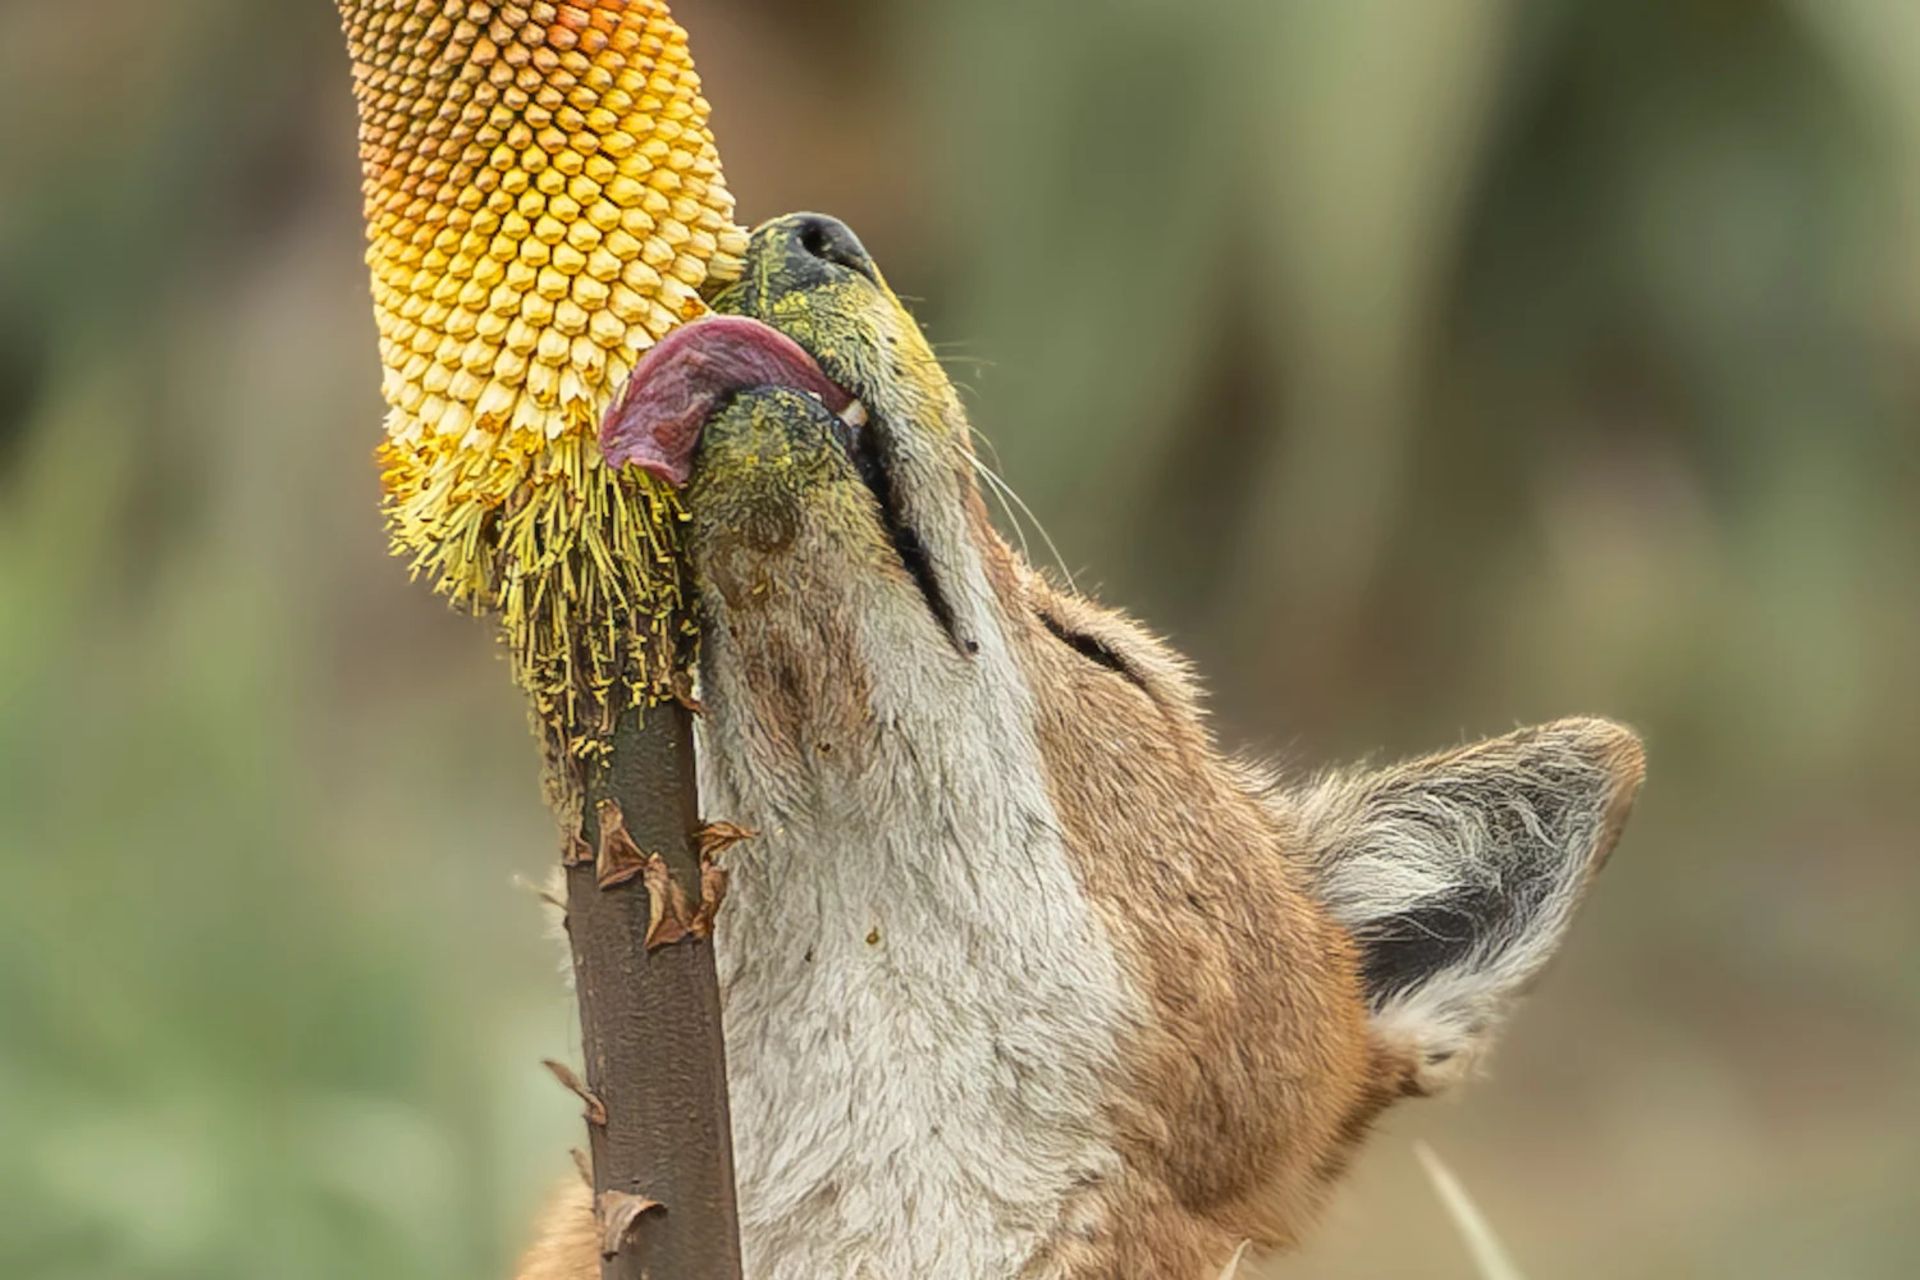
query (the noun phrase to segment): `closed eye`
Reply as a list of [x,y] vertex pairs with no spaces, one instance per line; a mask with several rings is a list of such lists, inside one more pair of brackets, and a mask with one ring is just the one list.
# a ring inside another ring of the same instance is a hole
[[1051,634],[1089,660],[1121,676],[1144,690],[1144,685],[1137,674],[1117,652],[1096,637],[1070,630],[1056,618],[1042,611],[1037,615]]

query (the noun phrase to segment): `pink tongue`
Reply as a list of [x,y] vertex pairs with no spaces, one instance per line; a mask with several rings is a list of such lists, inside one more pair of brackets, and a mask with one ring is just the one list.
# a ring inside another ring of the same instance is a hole
[[740,390],[759,387],[783,387],[811,393],[836,415],[848,407],[852,397],[825,377],[817,364],[797,343],[757,320],[714,315],[675,329],[649,351],[631,376],[621,397],[600,426],[600,445],[607,463],[616,468],[632,464],[678,487],[686,483],[703,426],[722,400]]

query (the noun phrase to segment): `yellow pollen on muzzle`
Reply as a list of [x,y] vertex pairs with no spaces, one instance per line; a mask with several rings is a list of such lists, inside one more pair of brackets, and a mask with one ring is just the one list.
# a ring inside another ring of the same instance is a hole
[[565,4],[487,0],[337,0],[353,64],[372,284],[389,412],[379,458],[393,548],[459,605],[500,613],[518,677],[577,751],[600,741],[619,707],[667,694],[683,593],[673,545],[682,512],[672,491],[640,473],[617,475],[602,465],[594,436],[601,416],[643,353],[672,327],[705,313],[701,290],[738,276],[747,236],[735,223],[685,36],[659,0]]

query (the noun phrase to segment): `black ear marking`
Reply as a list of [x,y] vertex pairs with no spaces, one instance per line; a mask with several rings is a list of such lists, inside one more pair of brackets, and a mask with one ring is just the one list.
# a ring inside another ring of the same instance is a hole
[[1360,975],[1378,1034],[1418,1055],[1420,1087],[1427,1092],[1468,1073],[1520,996],[1557,948],[1593,875],[1615,841],[1645,769],[1641,746],[1630,730],[1604,721],[1575,718],[1383,769],[1329,775],[1297,798],[1310,840],[1309,859],[1316,890],[1336,920],[1348,927],[1359,949]]
[[1490,795],[1487,788],[1458,778],[1444,778],[1415,788],[1401,805],[1388,800],[1381,806],[1409,828],[1425,828],[1424,838],[1435,846],[1458,839],[1458,831],[1449,831],[1447,819],[1473,813],[1478,841],[1497,855],[1480,872],[1485,878],[1461,880],[1450,889],[1357,929],[1365,988],[1376,1008],[1438,973],[1504,950],[1529,928],[1565,875],[1565,867],[1548,852],[1577,840],[1570,828],[1581,821],[1579,798],[1585,792],[1583,771],[1551,759],[1536,762]]
[[1362,984],[1375,1008],[1438,972],[1463,962],[1479,944],[1499,931],[1501,920],[1511,914],[1509,903],[1494,889],[1474,886],[1442,901],[1427,903],[1376,924],[1357,938],[1362,950]]

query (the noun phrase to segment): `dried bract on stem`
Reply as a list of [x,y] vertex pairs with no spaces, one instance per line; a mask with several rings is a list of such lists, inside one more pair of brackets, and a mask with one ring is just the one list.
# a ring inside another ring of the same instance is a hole
[[592,1093],[572,1068],[556,1059],[542,1059],[543,1064],[564,1087],[581,1099],[586,1108],[584,1116],[588,1123],[597,1127],[604,1127],[608,1122],[608,1115],[605,1105],[598,1096]]

